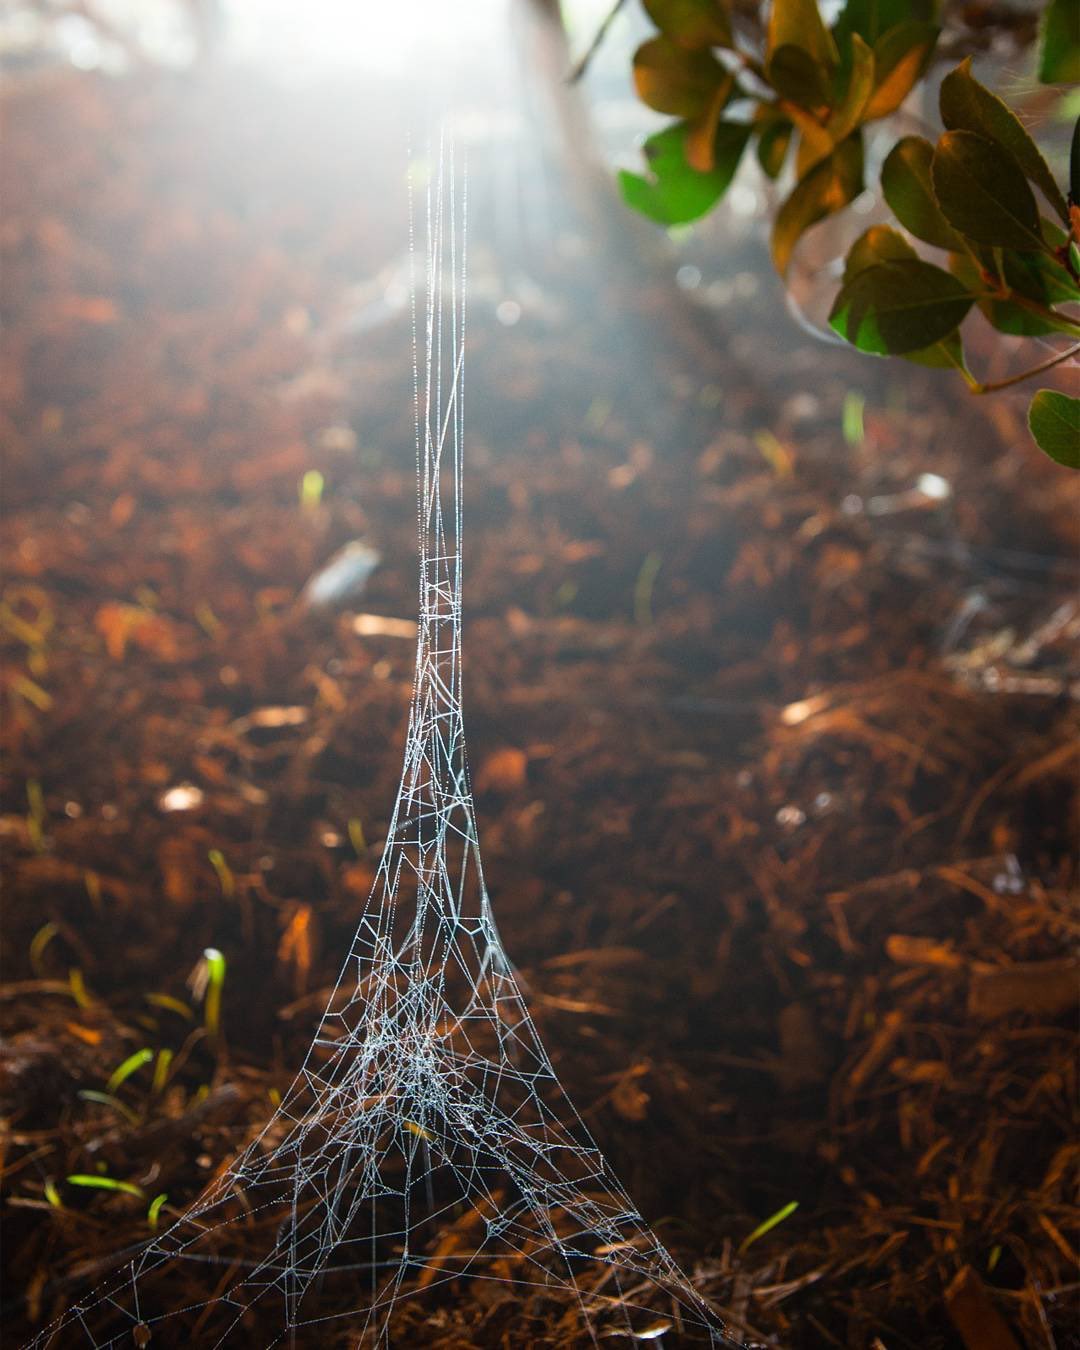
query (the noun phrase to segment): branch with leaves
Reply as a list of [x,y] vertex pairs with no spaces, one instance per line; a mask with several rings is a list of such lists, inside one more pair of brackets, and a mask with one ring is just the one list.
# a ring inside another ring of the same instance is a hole
[[[895,143],[881,169],[881,191],[900,228],[873,225],[852,244],[829,321],[832,328],[860,351],[957,371],[973,394],[994,392],[1077,358],[1076,344],[1046,352],[1046,345],[1080,337],[1080,121],[1074,134],[1070,194],[1059,185],[1043,155],[1015,113],[972,75],[968,59],[944,78],[939,96],[943,134],[935,142],[909,135]],[[940,36],[935,0],[849,0],[828,28],[815,0],[773,0],[762,41],[737,34],[726,0],[642,0],[659,33],[639,48],[633,61],[637,93],[649,107],[679,119],[645,141],[646,174],[620,173],[620,189],[628,204],[666,227],[706,216],[723,198],[750,144],[766,177],[778,180],[790,161],[795,179],[772,222],[770,245],[774,267],[786,277],[797,244],[808,229],[849,205],[864,189],[864,129],[895,114],[927,70]],[[1040,359],[1009,380],[987,383],[971,374],[964,351],[960,325],[975,310],[996,330],[1038,346]],[[1045,84],[1080,82],[1080,0],[1051,0],[1042,19],[1038,74]],[[1080,469],[1080,400],[1044,389],[1032,401],[1028,422],[1038,444],[1059,463]],[[945,256],[934,262],[923,256],[925,245]]]

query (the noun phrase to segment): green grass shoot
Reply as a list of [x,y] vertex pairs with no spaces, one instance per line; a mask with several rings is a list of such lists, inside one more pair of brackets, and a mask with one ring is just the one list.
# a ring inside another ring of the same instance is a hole
[[203,996],[203,1017],[205,1029],[211,1038],[217,1039],[220,1033],[222,989],[225,977],[226,964],[224,955],[217,948],[206,948],[198,968],[194,986]]
[[43,1191],[47,1201],[53,1207],[61,1210],[64,1206],[58,1190],[55,1184],[51,1179],[47,1179],[43,1185]]
[[753,435],[756,446],[775,476],[783,479],[790,478],[794,470],[794,460],[791,450],[768,429],[760,429]]
[[69,978],[68,982],[72,997],[80,1008],[85,1009],[92,1007],[93,1001],[87,989],[81,969],[76,967],[69,970]]
[[214,848],[208,851],[208,858],[217,875],[223,897],[227,900],[232,899],[235,894],[235,880],[234,875],[223,854],[219,849]]
[[321,502],[325,487],[325,479],[322,473],[316,469],[309,469],[302,477],[299,490],[300,504],[302,511],[309,513],[317,510]]
[[190,1023],[194,1020],[194,1012],[188,1004],[181,1000],[170,995],[158,993],[150,993],[145,995],[145,1000],[154,1007],[176,1013]]
[[[16,675],[9,679],[9,688],[43,713],[50,711],[53,705],[52,696],[35,681],[24,675]],[[40,653],[33,653],[30,658],[32,663],[34,659]]]
[[27,827],[31,842],[36,852],[43,853],[45,846],[45,835],[46,813],[43,791],[38,780],[32,779],[27,782],[26,791],[28,804]]
[[107,1081],[106,1090],[109,1095],[114,1094],[121,1085],[139,1069],[154,1058],[154,1052],[150,1048],[144,1047],[127,1057],[114,1071]]
[[841,418],[842,432],[846,443],[853,448],[863,443],[865,435],[864,421],[865,399],[863,395],[854,391],[847,391],[843,401]]
[[129,1124],[138,1125],[138,1119],[134,1112],[124,1103],[110,1094],[91,1089],[80,1089],[77,1094],[83,1100],[108,1107],[124,1118]]
[[102,890],[99,876],[93,871],[88,869],[83,872],[83,880],[87,895],[96,910],[100,907]]
[[662,563],[662,555],[654,550],[646,556],[641,566],[634,588],[633,601],[635,622],[640,626],[649,626],[653,619],[652,602],[656,579]]
[[159,1193],[150,1203],[147,1213],[148,1224],[152,1231],[156,1231],[158,1227],[158,1223],[161,1210],[168,1197],[167,1193]]
[[151,1090],[154,1095],[160,1095],[164,1090],[168,1082],[170,1070],[174,1056],[173,1051],[168,1048],[162,1048],[158,1053],[152,1079]]
[[554,591],[553,602],[556,607],[561,609],[571,605],[578,595],[579,589],[578,584],[571,580],[566,580]]
[[367,843],[362,824],[359,818],[354,817],[349,819],[347,829],[350,842],[357,857],[363,857],[367,849]]
[[68,1184],[86,1188],[106,1190],[129,1195],[141,1200],[145,1200],[145,1192],[134,1183],[119,1180],[107,1176],[88,1174],[69,1174],[65,1179]]
[[222,629],[222,625],[208,602],[202,601],[194,608],[194,617],[203,629],[207,636],[213,639],[219,635]]
[[29,949],[29,959],[34,972],[40,977],[42,973],[42,959],[47,946],[59,934],[59,928],[54,922],[49,921],[39,928],[32,938]]
[[799,1206],[799,1201],[791,1201],[762,1222],[743,1240],[738,1249],[740,1254],[744,1253],[753,1243],[771,1231],[791,1215]]

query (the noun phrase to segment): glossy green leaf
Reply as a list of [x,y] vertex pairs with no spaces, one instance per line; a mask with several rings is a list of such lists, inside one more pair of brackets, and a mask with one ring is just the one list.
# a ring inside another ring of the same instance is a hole
[[1056,250],[1060,249],[1070,237],[1060,225],[1044,216],[1041,219],[1041,231],[1044,243]]
[[934,15],[935,5],[933,0],[847,0],[833,29],[837,42],[842,45],[853,34],[858,34],[871,47],[889,30],[914,20],[929,21]]
[[781,47],[788,45],[800,48],[818,63],[830,69],[838,64],[838,51],[833,37],[825,26],[816,0],[773,0],[768,21],[766,51],[770,57]]
[[782,170],[793,132],[793,125],[785,120],[777,120],[767,124],[760,134],[757,147],[757,156],[762,169],[770,179],[775,179]]
[[944,338],[928,347],[900,354],[901,358],[915,364],[934,369],[954,369],[970,375],[968,371],[961,336],[957,329]]
[[917,258],[917,253],[904,236],[889,226],[876,225],[868,228],[853,244],[846,257],[843,280],[845,285],[855,275],[866,268],[882,262],[912,259]]
[[[855,241],[845,260],[844,281],[845,285],[859,272],[880,262],[911,260],[919,256],[905,237],[889,226],[877,225],[869,228]],[[908,361],[931,368],[967,370],[960,333],[955,331],[943,339],[927,347],[899,354]]]
[[796,164],[796,181],[801,180],[817,162],[832,154],[837,145],[830,134],[813,114],[789,101],[784,107],[799,134],[797,143]]
[[681,122],[649,138],[645,147],[650,173],[648,178],[622,171],[619,175],[620,190],[627,203],[636,210],[665,226],[687,223],[703,216],[716,204],[730,184],[751,131],[750,125],[721,123],[717,130],[714,169],[707,173],[698,172],[688,164],[685,156],[686,124]]
[[822,160],[801,180],[781,206],[774,221],[770,244],[774,265],[781,276],[786,273],[795,246],[802,234],[813,225],[849,204],[863,188],[863,148],[860,134],[855,134],[839,145],[832,153]]
[[1039,447],[1059,464],[1074,469],[1080,469],[1080,400],[1053,390],[1044,389],[1036,392],[1029,409],[1028,420],[1031,433]]
[[693,49],[715,46],[728,48],[732,47],[732,30],[727,6],[720,0],[644,0],[644,8],[658,29],[683,47]]
[[834,37],[841,49],[853,34],[857,34],[871,47],[885,30],[906,21],[911,17],[906,0],[847,0],[833,26]]
[[698,172],[710,172],[715,166],[716,142],[721,116],[732,95],[735,85],[734,75],[727,73],[725,80],[717,86],[706,110],[688,125],[685,144],[685,153],[688,164]]
[[718,188],[718,197],[722,197],[732,182],[749,139],[752,128],[747,123],[721,122],[715,129],[712,145],[713,157],[711,175]]
[[1043,248],[1037,204],[1026,178],[1014,158],[1000,146],[971,131],[949,131],[939,139],[931,164],[931,179],[934,195],[946,220],[969,239],[992,246],[1028,250]]
[[931,166],[934,150],[930,142],[920,137],[911,136],[900,139],[887,157],[881,171],[881,185],[886,202],[902,225],[914,236],[937,247],[953,251],[963,248],[962,241],[943,216],[935,196],[931,180]]
[[776,48],[769,57],[765,69],[766,79],[781,97],[807,109],[827,106],[832,102],[831,69],[814,58],[801,47],[794,44],[785,44]]
[[1038,77],[1042,83],[1080,83],[1080,3],[1076,0],[1051,0],[1044,12],[1041,26]]
[[974,132],[1004,147],[1029,179],[1039,187],[1065,223],[1069,222],[1065,199],[1045,159],[1021,122],[1005,103],[972,76],[969,57],[955,70],[949,73],[942,82],[939,98],[941,118],[946,129]]
[[933,53],[940,31],[936,25],[918,21],[912,21],[886,31],[874,44],[875,88],[866,106],[865,120],[878,119],[889,115],[901,105],[925,70]]
[[1049,305],[1080,301],[1080,288],[1071,274],[1056,258],[1046,254],[1022,253],[1009,251],[1003,255],[1003,271],[1005,280],[1011,288],[1027,298]]
[[892,260],[872,265],[856,273],[842,288],[828,319],[833,329],[863,352],[879,355],[896,355],[918,351],[940,341],[956,329],[972,305],[972,297],[953,275],[918,258]]
[[985,299],[978,307],[997,331],[1014,336],[1047,336],[1055,333],[1075,331],[1075,325],[1063,316],[1056,321],[1035,313],[1009,300]]
[[875,58],[872,50],[857,33],[851,37],[851,49],[843,95],[829,119],[827,129],[836,142],[842,141],[858,127],[863,120],[874,89],[875,75]]
[[708,50],[689,51],[667,37],[661,36],[644,43],[634,55],[633,72],[636,90],[642,101],[655,110],[685,118],[694,118],[705,112],[716,88],[727,77],[724,69]]
[[[950,269],[962,284],[977,296],[976,303],[981,313],[995,330],[1014,336],[1046,336],[1068,328],[1068,319],[1055,320],[1033,312],[1021,304],[991,292],[1000,288],[1000,281],[988,280],[967,254],[955,254],[951,260]],[[1019,296],[1045,304],[1051,303],[1037,268],[1030,265],[1041,260],[1034,255],[1005,252],[1003,272],[1008,283]],[[999,269],[987,267],[986,271],[993,271],[997,277]]]
[[984,269],[999,275],[1016,296],[1015,300],[992,293],[1001,286],[987,279],[965,254],[955,254],[952,260],[952,274],[980,298],[975,302],[992,327],[1018,338],[1042,338],[1050,333],[1075,332],[1075,323],[1064,313],[1057,317],[1032,312],[1022,301],[1031,299],[1046,308],[1076,299],[1077,293],[1067,272],[1046,254],[1021,254],[1005,251],[1002,258],[1002,266]]

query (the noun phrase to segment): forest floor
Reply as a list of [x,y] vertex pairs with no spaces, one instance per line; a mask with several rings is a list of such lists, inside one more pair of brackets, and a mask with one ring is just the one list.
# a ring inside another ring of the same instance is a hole
[[[465,706],[487,878],[504,938],[563,1082],[629,1192],[697,1285],[745,1340],[778,1347],[919,1350],[1080,1347],[1076,1246],[1076,778],[1077,494],[1065,474],[1027,445],[1018,402],[959,406],[951,383],[914,367],[896,373],[801,338],[772,297],[733,294],[721,383],[669,372],[647,335],[612,346],[610,331],[642,314],[595,272],[575,311],[504,328],[478,311],[469,344]],[[362,198],[345,208],[332,140],[309,141],[297,106],[248,99],[226,82],[54,75],[7,91],[4,179],[20,186],[3,223],[3,815],[4,1320],[12,1346],[66,1306],[81,1266],[147,1236],[147,1198],[65,1183],[101,1165],[176,1215],[264,1120],[301,1058],[372,878],[397,787],[413,661],[415,507],[407,324],[375,325],[365,283],[402,251],[401,219],[370,208],[380,194],[403,198],[401,160],[366,166]],[[307,579],[355,538],[382,556],[362,593],[331,614],[297,603]],[[188,980],[206,946],[226,955],[222,1040],[204,1035]],[[425,1343],[453,1347],[504,1345],[465,1294],[442,1307]],[[108,1090],[115,1069],[144,1046],[160,1055]],[[799,1207],[763,1237],[742,1240],[792,1201]]]

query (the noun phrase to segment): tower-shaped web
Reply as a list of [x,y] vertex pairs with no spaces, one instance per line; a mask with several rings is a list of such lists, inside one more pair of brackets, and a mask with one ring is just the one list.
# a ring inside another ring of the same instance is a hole
[[592,1345],[608,1338],[730,1346],[723,1329],[630,1202],[558,1083],[500,941],[482,876],[461,713],[461,491],[463,424],[464,243],[452,163],[440,156],[427,207],[427,294],[416,379],[420,614],[415,680],[401,785],[379,871],[333,995],[297,1079],[265,1129],[173,1226],[143,1247],[117,1274],[34,1342],[39,1346],[419,1346],[439,1343],[437,1310],[470,1297],[486,1305],[489,1333],[473,1330],[477,1345]]

